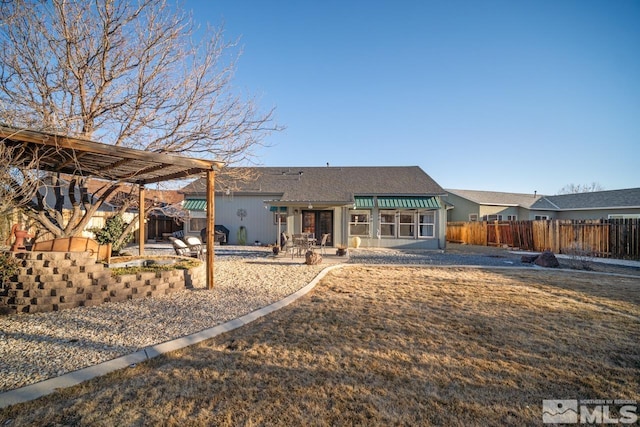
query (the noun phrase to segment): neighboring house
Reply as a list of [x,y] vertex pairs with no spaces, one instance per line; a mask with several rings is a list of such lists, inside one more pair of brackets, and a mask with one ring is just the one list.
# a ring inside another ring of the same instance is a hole
[[[94,227],[103,227],[105,223],[105,219],[113,214],[116,208],[112,203],[104,202],[89,220],[84,230],[81,234],[82,237],[94,237],[93,233],[87,230]],[[63,197],[60,209],[64,221],[68,221],[72,217],[73,209],[69,195],[70,176],[64,175],[60,180],[60,185],[59,190]],[[45,177],[43,184],[38,190],[43,198],[46,205],[50,208],[55,207],[57,199],[55,193],[54,186],[50,177]],[[29,226],[35,226],[17,209],[9,215],[11,223],[22,222]],[[41,230],[38,234],[37,240],[40,241],[56,237],[47,231]],[[80,199],[80,190],[76,185],[75,190],[75,198]],[[92,198],[91,190],[87,189],[88,197]],[[35,196],[32,202],[37,203]],[[82,204],[80,209],[84,211]],[[36,230],[30,229],[33,233]]]
[[[361,247],[394,247],[444,249],[446,238],[446,213],[441,198],[446,192],[419,167],[409,167],[276,167],[230,168],[217,173],[215,195],[215,224],[224,226],[230,231],[228,243],[271,244],[279,241],[281,232],[294,233],[313,233],[318,240],[326,232],[331,235],[328,245],[352,245],[358,236]],[[184,208],[190,212],[190,219],[185,225],[185,234],[198,234],[206,224],[205,179],[200,179],[182,189],[185,196]],[[252,175],[252,179],[244,182],[225,179],[225,172],[230,175]]]
[[640,188],[578,193],[543,197],[531,206],[532,216],[548,216],[548,219],[599,219],[622,218],[640,218]]
[[545,196],[534,194],[507,193],[483,191],[463,190],[447,190],[448,194],[444,199],[449,204],[453,206],[448,209],[448,221],[519,220],[576,219],[640,218],[640,188],[567,194],[551,196]]
[[[182,229],[182,219],[180,205],[184,198],[183,194],[175,190],[145,188],[145,205],[148,209],[147,214],[145,235],[148,240],[165,240],[168,235]],[[114,206],[114,210],[122,206],[123,201],[133,197],[133,202],[123,217],[128,222],[134,220],[138,211],[138,187],[128,183],[121,183],[108,199],[107,202]],[[97,179],[88,179],[86,183],[89,193],[98,194],[102,192],[105,186],[109,186],[113,183]],[[103,222],[91,225],[104,227],[104,219]],[[134,225],[134,230],[138,229],[138,225]]]
[[530,219],[530,207],[544,196],[534,193],[530,194],[467,190],[447,189],[447,194],[443,199],[450,205],[447,213],[448,221],[469,221],[524,220]]
[[[165,215],[166,210],[173,205],[179,205],[184,198],[182,194],[175,190],[164,190],[146,189],[146,206],[157,206],[157,209],[151,209],[148,214],[146,236],[150,239],[163,239],[166,235],[183,228],[179,217]],[[130,197],[131,189],[131,184],[122,183],[98,209],[88,222],[80,236],[94,238],[94,233],[87,230],[105,227],[106,219],[118,212],[123,200]],[[68,192],[69,183],[72,177],[68,175],[62,175],[60,190],[63,196],[62,215],[66,222],[71,216],[73,211]],[[110,182],[97,179],[86,179],[85,184],[87,193],[90,200],[96,200],[96,194],[101,194],[106,186],[111,186]],[[47,206],[52,207],[56,205],[56,198],[54,188],[50,178],[46,178],[43,185],[39,190],[45,200]],[[132,205],[123,215],[124,222],[130,222],[134,220],[138,212],[137,198]],[[54,237],[44,231],[38,240],[43,240]],[[9,222],[13,223],[17,222],[20,216],[17,210]],[[76,185],[75,194],[76,198],[80,198],[80,190]],[[133,230],[137,230],[138,226],[136,221]],[[138,189],[134,188],[134,194]],[[81,206],[82,211],[85,207]]]

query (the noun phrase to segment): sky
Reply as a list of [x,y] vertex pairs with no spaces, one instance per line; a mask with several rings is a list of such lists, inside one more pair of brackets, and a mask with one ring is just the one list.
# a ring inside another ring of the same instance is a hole
[[564,186],[597,183],[605,190],[640,187],[640,1],[636,0],[537,0],[533,1],[325,0],[185,0],[184,6],[199,24],[223,25],[227,41],[238,39],[243,50],[234,79],[236,90],[256,96],[260,107],[266,111],[275,107],[276,122],[287,128],[266,137],[268,146],[259,150],[258,163],[265,166],[419,166],[444,188],[556,195]]

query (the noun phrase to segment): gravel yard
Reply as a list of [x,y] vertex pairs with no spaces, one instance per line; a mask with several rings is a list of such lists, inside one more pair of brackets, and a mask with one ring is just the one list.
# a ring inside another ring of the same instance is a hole
[[[298,262],[275,262],[267,249],[246,247],[224,247],[217,250],[215,269],[215,287],[211,292],[204,289],[185,290],[163,297],[149,298],[49,313],[0,316],[0,392],[13,389],[131,353],[145,347],[194,333],[223,323],[275,302],[305,286],[327,265],[308,266]],[[532,265],[520,263],[520,256],[499,248],[469,247],[450,245],[446,252],[432,251],[378,249],[351,249],[348,263],[369,264],[457,265],[505,267]],[[597,269],[620,273],[640,275],[640,268],[593,265]]]
[[94,307],[83,307],[57,312],[0,316],[0,391],[13,389],[131,353],[148,346],[191,334],[223,323],[275,302],[293,293],[310,282],[325,266],[309,266],[301,264],[256,263],[261,258],[266,258],[268,252],[244,251],[243,256],[233,255],[217,256],[215,267],[215,288],[210,291],[205,289],[183,290],[166,296],[112,303]]

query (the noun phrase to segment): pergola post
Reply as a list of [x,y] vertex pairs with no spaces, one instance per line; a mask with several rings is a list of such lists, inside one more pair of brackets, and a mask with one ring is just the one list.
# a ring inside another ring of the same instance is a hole
[[144,255],[145,250],[144,246],[146,238],[145,233],[145,188],[142,184],[139,187],[139,228],[138,232],[139,242],[139,254],[140,256]]
[[214,283],[214,257],[215,213],[214,201],[215,197],[215,172],[211,169],[207,174],[206,203],[206,254],[206,270],[207,278],[206,283],[209,290],[213,289]]

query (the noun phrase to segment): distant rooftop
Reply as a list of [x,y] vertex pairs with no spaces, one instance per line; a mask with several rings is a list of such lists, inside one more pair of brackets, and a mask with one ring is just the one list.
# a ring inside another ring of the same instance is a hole
[[510,206],[519,206],[529,208],[544,196],[532,193],[528,194],[522,193],[511,193],[487,191],[451,189],[446,189],[447,192],[469,200],[479,204],[487,205]]

